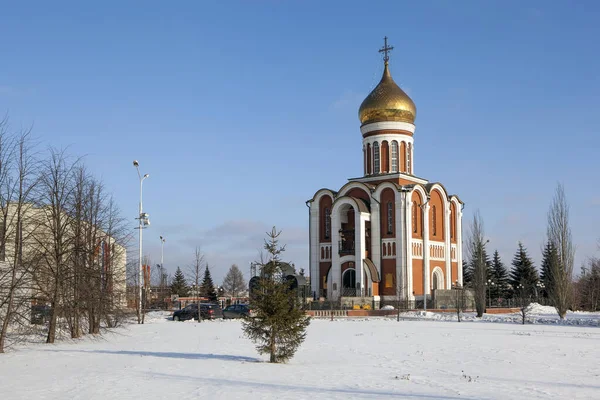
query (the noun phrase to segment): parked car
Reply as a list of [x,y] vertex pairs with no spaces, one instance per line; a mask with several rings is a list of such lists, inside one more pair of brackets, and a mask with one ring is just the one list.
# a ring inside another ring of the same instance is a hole
[[249,316],[251,311],[248,305],[244,304],[239,304],[235,305],[231,305],[227,307],[223,310],[223,319],[232,319],[243,318]]
[[200,303],[200,315],[202,319],[211,319],[223,318],[223,311],[218,304],[204,303]]
[[173,321],[184,321],[192,319],[198,320],[198,305],[194,303],[195,304],[190,304],[183,308],[179,310],[174,311],[173,316]]
[[31,305],[31,324],[41,325],[49,322],[51,314],[51,307],[47,305]]

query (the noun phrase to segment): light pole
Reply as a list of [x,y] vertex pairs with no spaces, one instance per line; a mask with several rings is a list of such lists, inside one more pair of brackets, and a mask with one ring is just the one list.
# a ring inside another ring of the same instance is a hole
[[137,160],[133,160],[133,166],[136,168],[140,182],[140,190],[139,213],[138,219],[139,223],[138,230],[139,228],[139,283],[138,316],[138,324],[143,323],[142,314],[142,297],[143,275],[143,264],[142,260],[143,254],[143,236],[142,232],[144,227],[150,224],[147,213],[143,213],[143,203],[142,198],[143,181],[149,177],[149,173],[142,176],[139,170],[139,164]]
[[160,236],[161,244],[161,275],[164,268],[163,262],[164,256],[164,248],[165,238],[162,236]]
[[165,274],[164,273],[164,247],[165,239],[161,234],[160,238],[161,242],[161,254],[160,275],[160,295],[163,300],[160,300],[160,302],[164,301],[164,284],[165,286],[164,278]]
[[486,285],[488,288],[488,307],[491,308],[491,290],[494,285],[494,282],[490,279],[488,279]]
[[545,284],[541,282],[538,281],[535,286],[536,288],[536,300],[539,304],[539,301],[540,297],[544,297],[539,295],[543,293],[543,289],[545,288]]

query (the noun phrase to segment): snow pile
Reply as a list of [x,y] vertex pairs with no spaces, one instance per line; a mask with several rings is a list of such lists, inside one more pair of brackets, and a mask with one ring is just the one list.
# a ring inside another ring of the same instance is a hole
[[555,315],[557,314],[556,309],[555,307],[549,306],[544,306],[537,303],[531,303],[529,306],[529,313],[534,314],[542,315],[546,314]]

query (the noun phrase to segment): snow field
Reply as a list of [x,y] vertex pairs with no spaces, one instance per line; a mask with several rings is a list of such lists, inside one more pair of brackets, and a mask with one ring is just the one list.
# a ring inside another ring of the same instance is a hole
[[548,398],[591,399],[600,398],[600,329],[593,327],[554,325],[454,322],[427,320],[396,321],[384,318],[326,320],[313,318],[306,341],[289,364],[279,365],[266,363],[267,356],[258,356],[252,343],[242,335],[240,321],[178,322],[167,321],[165,313],[151,313],[145,325],[131,325],[99,338],[87,338],[74,342],[51,345],[34,345],[0,356],[0,385],[2,398],[11,399],[199,399],[364,399],[387,398],[444,399],[536,399]]

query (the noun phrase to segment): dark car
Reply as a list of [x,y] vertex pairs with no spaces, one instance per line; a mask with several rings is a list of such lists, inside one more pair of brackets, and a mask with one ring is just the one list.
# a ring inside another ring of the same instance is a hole
[[218,304],[204,303],[200,303],[200,315],[202,319],[212,319],[223,318],[223,311],[219,305]]
[[195,304],[190,304],[183,308],[179,310],[174,311],[173,316],[173,321],[183,321],[193,319],[198,319],[198,305],[194,303]]
[[248,317],[251,311],[248,305],[244,304],[238,304],[236,305],[231,305],[227,307],[223,310],[223,319],[232,319]]

